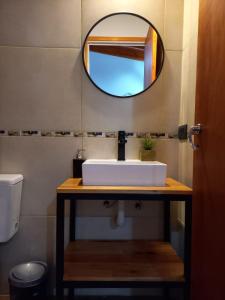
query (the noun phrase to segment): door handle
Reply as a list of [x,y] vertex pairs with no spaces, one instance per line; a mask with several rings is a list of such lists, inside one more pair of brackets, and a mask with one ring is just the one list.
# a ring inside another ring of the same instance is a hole
[[196,124],[198,125],[191,126],[191,128],[189,130],[188,135],[188,139],[191,144],[192,148],[194,151],[198,149],[199,147],[199,145],[198,144],[194,144],[193,137],[194,135],[198,135],[200,134],[202,130],[202,125],[200,124]]

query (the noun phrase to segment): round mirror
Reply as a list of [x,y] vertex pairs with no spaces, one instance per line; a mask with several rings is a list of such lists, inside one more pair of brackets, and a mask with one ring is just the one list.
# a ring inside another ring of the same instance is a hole
[[112,96],[123,98],[132,97],[143,92],[152,86],[159,76],[164,62],[164,49],[161,37],[155,27],[146,19],[138,15],[130,13],[116,13],[107,16],[98,21],[90,30],[86,37],[83,48],[83,61],[85,70],[89,78],[95,86],[104,92]]

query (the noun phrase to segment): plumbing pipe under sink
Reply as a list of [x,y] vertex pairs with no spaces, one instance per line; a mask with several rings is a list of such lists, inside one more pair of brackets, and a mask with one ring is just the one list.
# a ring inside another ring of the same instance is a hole
[[117,205],[118,205],[117,209],[116,222],[117,227],[122,227],[124,225],[125,219],[125,201],[123,200],[119,200]]

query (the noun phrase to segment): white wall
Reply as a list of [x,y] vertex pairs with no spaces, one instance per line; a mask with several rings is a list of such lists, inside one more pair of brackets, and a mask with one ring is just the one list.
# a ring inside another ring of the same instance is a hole
[[[183,44],[184,46],[182,62],[182,69],[181,102],[180,120],[180,124],[188,124],[188,128],[189,127],[195,124],[195,104],[196,82],[197,56],[198,27],[199,0],[191,0],[185,1],[184,10],[184,27]],[[190,144],[187,142],[181,142],[179,145],[179,179],[183,182],[192,187],[193,165],[193,151]],[[184,220],[184,206],[180,204],[179,211],[179,219],[183,224]]]

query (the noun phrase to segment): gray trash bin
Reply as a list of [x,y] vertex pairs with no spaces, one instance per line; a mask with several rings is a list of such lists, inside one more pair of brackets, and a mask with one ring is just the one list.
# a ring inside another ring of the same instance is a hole
[[10,271],[9,276],[10,300],[19,300],[34,299],[32,298],[38,299],[38,298],[42,299],[46,296],[47,288],[47,264],[43,262],[37,261],[31,261],[31,262],[20,264],[16,266]]

